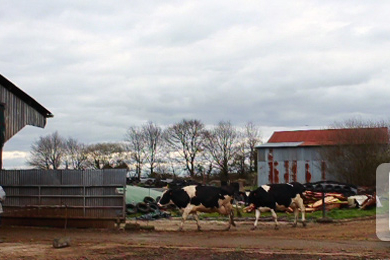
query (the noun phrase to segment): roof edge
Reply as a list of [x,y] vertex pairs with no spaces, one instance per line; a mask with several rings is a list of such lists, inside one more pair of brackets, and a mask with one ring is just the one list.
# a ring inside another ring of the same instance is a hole
[[2,75],[0,73],[0,84],[7,89],[12,93],[19,97],[19,98],[27,104],[35,109],[46,118],[51,118],[55,116],[48,110],[40,104],[34,99],[26,93],[19,88],[14,84]]
[[[341,128],[337,129],[335,128],[325,129],[305,130],[283,131],[275,131],[268,140],[267,144],[289,144],[293,143],[302,142],[299,146],[328,146],[338,144],[340,140],[343,136],[353,134],[356,136],[360,136],[363,134],[374,134],[379,138],[374,143],[389,144],[389,129],[386,127],[364,127],[360,128]],[[343,144],[346,144],[346,141],[344,140]]]
[[286,147],[284,148],[295,147],[299,147],[304,143],[302,142],[281,142],[279,143],[266,143],[256,146],[256,148],[279,148]]

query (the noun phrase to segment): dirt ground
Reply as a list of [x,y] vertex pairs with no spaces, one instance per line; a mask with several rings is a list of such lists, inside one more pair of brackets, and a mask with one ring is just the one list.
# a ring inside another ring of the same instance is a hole
[[[375,232],[375,219],[361,220],[327,224],[309,223],[305,229],[301,225],[293,229],[290,223],[281,223],[280,230],[274,230],[272,222],[260,222],[258,230],[250,231],[253,221],[237,221],[237,226],[228,231],[223,231],[226,226],[226,222],[214,221],[201,221],[203,231],[197,231],[195,222],[191,220],[187,221],[182,232],[177,231],[180,220],[137,221],[140,225],[155,226],[155,231],[142,231],[87,229],[63,229],[28,227],[0,227],[0,259],[108,259],[160,259],[168,259],[172,260],[181,259],[271,259],[390,259],[390,242],[382,242],[377,239]],[[52,246],[54,238],[70,238],[72,244],[68,247],[56,249]]]

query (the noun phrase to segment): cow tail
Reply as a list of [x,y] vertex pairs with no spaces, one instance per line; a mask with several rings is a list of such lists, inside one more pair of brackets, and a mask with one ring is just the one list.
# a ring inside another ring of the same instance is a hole
[[299,193],[301,197],[305,202],[306,198],[303,194],[306,190],[307,189],[303,187],[300,191]]
[[302,184],[295,182],[294,182],[289,185],[292,185],[295,191],[295,192],[299,194],[304,201],[306,198],[303,194],[306,190],[305,186],[302,185]]

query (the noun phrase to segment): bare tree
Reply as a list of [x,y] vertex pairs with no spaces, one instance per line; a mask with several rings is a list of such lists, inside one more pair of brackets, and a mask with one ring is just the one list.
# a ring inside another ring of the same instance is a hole
[[31,156],[28,162],[29,165],[39,169],[59,169],[61,165],[64,154],[64,139],[59,135],[57,131],[52,134],[42,137],[40,137],[38,141],[34,142],[31,147]]
[[388,123],[382,121],[378,122],[366,121],[355,119],[343,121],[334,124],[330,129],[340,129],[337,131],[329,131],[332,135],[330,138],[333,144],[326,148],[321,150],[321,155],[327,163],[327,171],[333,176],[342,181],[357,185],[370,186],[375,186],[376,168],[382,163],[389,162],[390,158],[389,147],[389,142]]
[[127,132],[125,137],[125,141],[127,142],[126,150],[130,153],[130,159],[131,163],[135,162],[136,168],[136,173],[139,179],[141,178],[141,175],[144,162],[146,158],[146,137],[143,128],[133,126],[129,128]]
[[[182,173],[183,169],[182,164],[182,159],[177,155],[177,151],[170,146],[166,140],[163,144],[161,155],[162,161],[166,170],[167,171],[168,171],[174,176],[178,175],[178,174]],[[165,140],[167,138],[165,132],[164,136]]]
[[237,149],[235,155],[233,159],[232,170],[235,174],[236,172],[240,177],[245,178],[247,174],[249,171],[249,153],[247,148],[247,144],[243,138],[241,137],[239,141],[238,140],[235,146]]
[[184,120],[168,128],[166,132],[166,140],[170,147],[176,151],[178,151],[180,155],[183,159],[185,164],[185,167],[191,177],[194,177],[196,174],[196,158],[199,153],[202,149],[204,138],[203,131],[204,133],[204,125],[201,121],[197,120]]
[[205,147],[210,154],[214,161],[216,166],[220,171],[221,176],[221,180],[228,181],[229,179],[229,173],[235,156],[237,152],[237,147],[236,142],[238,138],[238,132],[235,127],[232,126],[231,122],[227,121],[227,122],[222,121],[213,129],[209,131],[205,134]]
[[83,170],[87,168],[87,164],[88,158],[85,144],[79,142],[75,139],[71,138],[68,138],[64,143],[65,154],[64,161],[65,167],[66,169],[71,168],[69,169]]
[[234,170],[239,176],[243,178],[247,178],[251,173],[257,172],[257,160],[256,145],[260,143],[260,131],[252,122],[248,122],[245,126],[238,131],[238,139],[236,142],[237,151],[234,160]]
[[122,161],[121,157],[123,152],[123,148],[122,145],[115,143],[99,143],[97,144],[90,145],[87,147],[88,159],[88,163],[90,168],[97,169],[102,169],[106,167],[110,167],[113,168],[117,165],[121,163]]
[[145,135],[146,149],[145,150],[147,155],[146,158],[146,162],[148,162],[150,171],[150,175],[153,176],[156,165],[158,161],[158,155],[159,149],[163,141],[163,132],[161,128],[152,122],[148,122],[142,127],[144,135]]
[[213,158],[210,153],[205,150],[203,150],[200,154],[200,162],[196,165],[197,169],[197,172],[200,173],[201,176],[203,180],[203,184],[205,184],[209,181],[212,174],[215,173],[216,168],[214,166],[214,162]]
[[257,158],[256,145],[260,144],[261,142],[261,133],[258,127],[252,122],[248,122],[245,126],[245,132],[244,137],[246,140],[247,146],[249,150],[249,171],[252,172],[257,172]]

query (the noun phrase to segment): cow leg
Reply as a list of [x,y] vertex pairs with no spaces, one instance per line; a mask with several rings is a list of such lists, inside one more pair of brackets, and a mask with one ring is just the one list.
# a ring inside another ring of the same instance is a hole
[[297,226],[297,222],[299,214],[299,212],[298,207],[294,206],[294,220],[293,227],[296,227]]
[[233,209],[231,209],[230,214],[230,221],[233,226],[236,227],[236,225],[234,221],[234,214]]
[[198,212],[196,212],[193,214],[196,221],[198,231],[201,231],[201,227],[200,226]]
[[229,218],[228,226],[225,230],[225,231],[229,231],[231,227],[231,222]]
[[[228,227],[224,230],[227,231],[229,231],[231,227],[232,223],[232,218],[231,213],[228,213],[229,215]],[[223,214],[226,215],[226,214],[227,213]]]
[[230,205],[221,205],[216,211],[220,214],[222,215],[229,216],[228,227],[224,230],[228,231],[229,229],[230,231],[231,225],[236,226],[236,224],[234,222],[234,216],[233,207]]
[[271,209],[271,213],[275,223],[275,230],[278,230],[279,228],[278,221],[277,220],[277,216],[274,209]]
[[226,231],[230,230],[230,229],[233,224],[234,228],[236,225],[234,221],[234,214],[233,209],[230,209],[229,215],[229,219],[228,226],[226,229]]
[[303,200],[301,197],[298,202],[298,205],[301,212],[302,220],[303,227],[306,227],[305,212],[305,207],[303,201]]
[[189,214],[189,212],[185,210],[184,209],[182,216],[182,220],[180,224],[179,231],[183,231],[184,222],[185,222]]
[[255,220],[254,225],[251,229],[251,230],[255,230],[257,227],[258,221],[260,217],[261,213],[259,209],[256,209],[255,214]]

